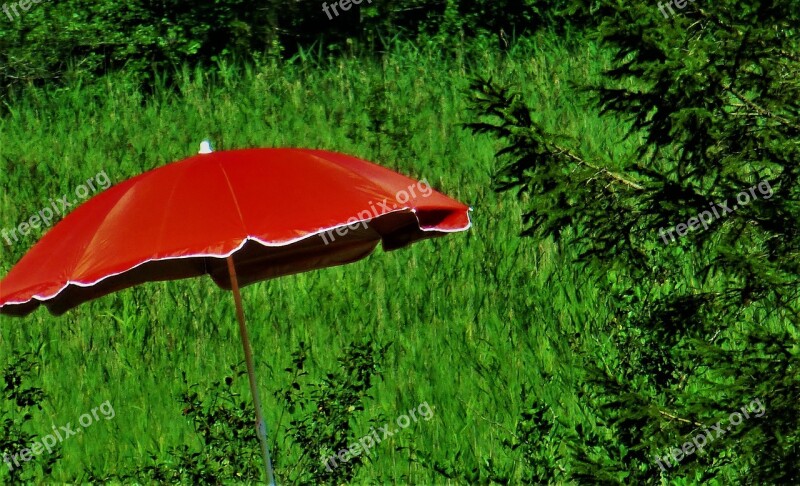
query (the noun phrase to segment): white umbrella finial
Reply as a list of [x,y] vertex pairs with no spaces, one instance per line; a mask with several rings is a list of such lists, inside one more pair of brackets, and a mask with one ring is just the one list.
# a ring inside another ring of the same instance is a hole
[[200,145],[200,149],[198,153],[201,154],[209,154],[213,152],[210,141],[208,140],[203,140]]

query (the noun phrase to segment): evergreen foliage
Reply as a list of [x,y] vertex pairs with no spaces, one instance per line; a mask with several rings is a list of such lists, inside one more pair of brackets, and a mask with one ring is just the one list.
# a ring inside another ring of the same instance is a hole
[[[629,137],[641,142],[636,152],[583,152],[578,142],[542,129],[543,114],[507,86],[483,78],[473,82],[473,105],[480,118],[470,129],[505,140],[498,156],[503,162],[495,177],[498,190],[512,190],[529,199],[525,234],[538,238],[553,237],[564,247],[578,248],[580,266],[619,302],[614,320],[596,323],[596,332],[608,334],[617,351],[612,356],[593,349],[584,349],[583,405],[597,426],[574,431],[568,468],[573,479],[581,483],[654,484],[667,480],[733,482],[751,484],[791,484],[800,481],[797,443],[800,438],[800,363],[797,320],[800,271],[798,265],[800,201],[800,41],[800,3],[787,1],[693,2],[666,20],[654,4],[601,2],[599,36],[617,55],[602,84],[584,88],[604,114],[629,122]],[[748,418],[698,452],[663,468],[654,461],[725,418],[756,398],[765,404],[766,414]],[[702,224],[698,217],[721,203],[732,209]],[[662,230],[688,222],[674,239],[662,236]]]

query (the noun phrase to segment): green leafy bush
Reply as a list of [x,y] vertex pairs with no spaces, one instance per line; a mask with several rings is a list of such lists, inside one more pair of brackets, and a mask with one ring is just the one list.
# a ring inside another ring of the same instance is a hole
[[[292,375],[292,385],[274,395],[286,404],[275,429],[281,427],[284,416],[288,418],[287,442],[277,442],[274,435],[270,437],[276,477],[281,483],[304,484],[340,484],[353,479],[364,460],[363,455],[342,463],[334,468],[326,467],[325,459],[358,440],[357,431],[379,423],[376,416],[365,420],[365,404],[375,380],[380,377],[380,364],[389,345],[380,347],[370,343],[353,343],[345,350],[338,369],[329,372],[321,382],[308,382],[305,364],[309,349],[302,342],[293,356],[292,365],[285,370]],[[185,383],[187,389],[181,395],[182,414],[192,422],[200,444],[199,448],[185,444],[172,448],[167,459],[152,453],[144,464],[131,471],[112,473],[105,471],[90,471],[83,480],[95,482],[120,481],[124,483],[145,482],[192,484],[220,484],[230,482],[257,482],[263,479],[263,461],[254,425],[255,412],[249,394],[243,396],[236,391],[237,380],[247,374],[231,365],[231,374],[222,380],[203,385]]]
[[45,397],[43,389],[29,385],[37,365],[33,355],[25,354],[13,357],[3,371],[3,386],[0,414],[0,462],[0,476],[6,483],[25,483],[36,477],[36,469],[40,468],[48,475],[60,457],[60,447],[55,448],[51,453],[35,455],[28,461],[21,460],[15,461],[12,456],[19,457],[20,452],[29,447],[37,437],[26,431],[26,424],[30,422],[36,410],[42,410],[41,404]]
[[321,3],[290,0],[272,0],[257,7],[243,0],[221,0],[213,2],[152,1],[136,0],[119,3],[100,3],[83,0],[37,3],[15,18],[0,17],[0,84],[6,91],[33,84],[58,83],[85,74],[96,76],[118,70],[134,75],[145,88],[152,88],[157,75],[168,75],[184,64],[215,69],[215,61],[221,58],[234,58],[240,61],[283,56],[287,58],[316,47],[326,55],[347,53],[358,47],[361,53],[375,54],[383,51],[393,39],[404,38],[437,45],[447,50],[460,49],[476,40],[479,48],[491,43],[507,47],[510,42],[538,29],[574,25],[581,27],[594,24],[590,0],[560,0],[554,3],[537,0],[440,0],[432,2],[409,0],[363,2],[331,20],[322,12]]

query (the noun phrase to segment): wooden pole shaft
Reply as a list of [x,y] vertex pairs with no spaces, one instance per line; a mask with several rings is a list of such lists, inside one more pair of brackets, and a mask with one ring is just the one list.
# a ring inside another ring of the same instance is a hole
[[232,292],[233,291],[240,334],[244,350],[249,381],[256,414],[256,428],[261,447],[265,465],[267,470],[267,481],[270,486],[275,486],[274,475],[267,440],[267,432],[260,401],[258,393],[253,356],[245,321],[245,317],[243,309],[233,257],[229,256],[227,259],[228,268],[231,281]]

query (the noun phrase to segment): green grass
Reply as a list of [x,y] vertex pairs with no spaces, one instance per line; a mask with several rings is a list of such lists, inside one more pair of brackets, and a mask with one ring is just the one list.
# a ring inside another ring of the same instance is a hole
[[[382,381],[376,385],[366,413],[393,419],[426,400],[436,412],[431,422],[420,421],[379,446],[357,479],[379,483],[441,483],[444,479],[393,446],[408,447],[442,461],[455,458],[464,471],[487,459],[507,467],[520,467],[515,453],[505,447],[524,407],[519,394],[526,385],[568,423],[582,422],[573,385],[581,369],[573,367],[573,352],[581,346],[605,345],[589,331],[591,323],[605,320],[606,299],[590,281],[577,281],[566,265],[574,255],[544,242],[519,237],[524,200],[491,191],[496,145],[488,138],[473,135],[459,125],[470,121],[465,90],[472,75],[516,81],[551,126],[573,135],[586,150],[619,151],[622,127],[580,109],[570,81],[593,82],[608,59],[590,43],[571,50],[542,38],[535,49],[448,58],[400,44],[382,60],[344,59],[329,63],[309,59],[285,65],[236,69],[222,65],[217,74],[185,69],[176,89],[143,96],[122,77],[109,78],[98,85],[34,91],[12,101],[0,123],[0,228],[15,226],[103,169],[114,183],[195,153],[201,139],[212,138],[216,149],[285,146],[332,149],[370,160],[417,178],[427,178],[435,188],[474,207],[471,231],[420,243],[406,250],[376,254],[354,264],[264,282],[245,288],[243,294],[267,418],[281,445],[285,440],[285,424],[274,430],[282,409],[271,394],[289,383],[290,354],[302,340],[312,347],[308,370],[315,377],[332,368],[346,343],[368,337],[380,343],[392,342]],[[36,383],[49,394],[44,411],[36,415],[29,432],[40,436],[110,399],[116,414],[113,420],[99,422],[64,443],[63,457],[48,480],[69,481],[89,467],[112,472],[138,464],[151,451],[165,456],[169,448],[197,440],[177,401],[183,371],[191,382],[220,379],[242,356],[231,295],[202,279],[148,284],[96,300],[57,318],[41,310],[23,319],[0,318],[0,361],[17,352],[32,351],[41,359]],[[0,273],[6,274],[39,234],[11,247],[0,245]]]

